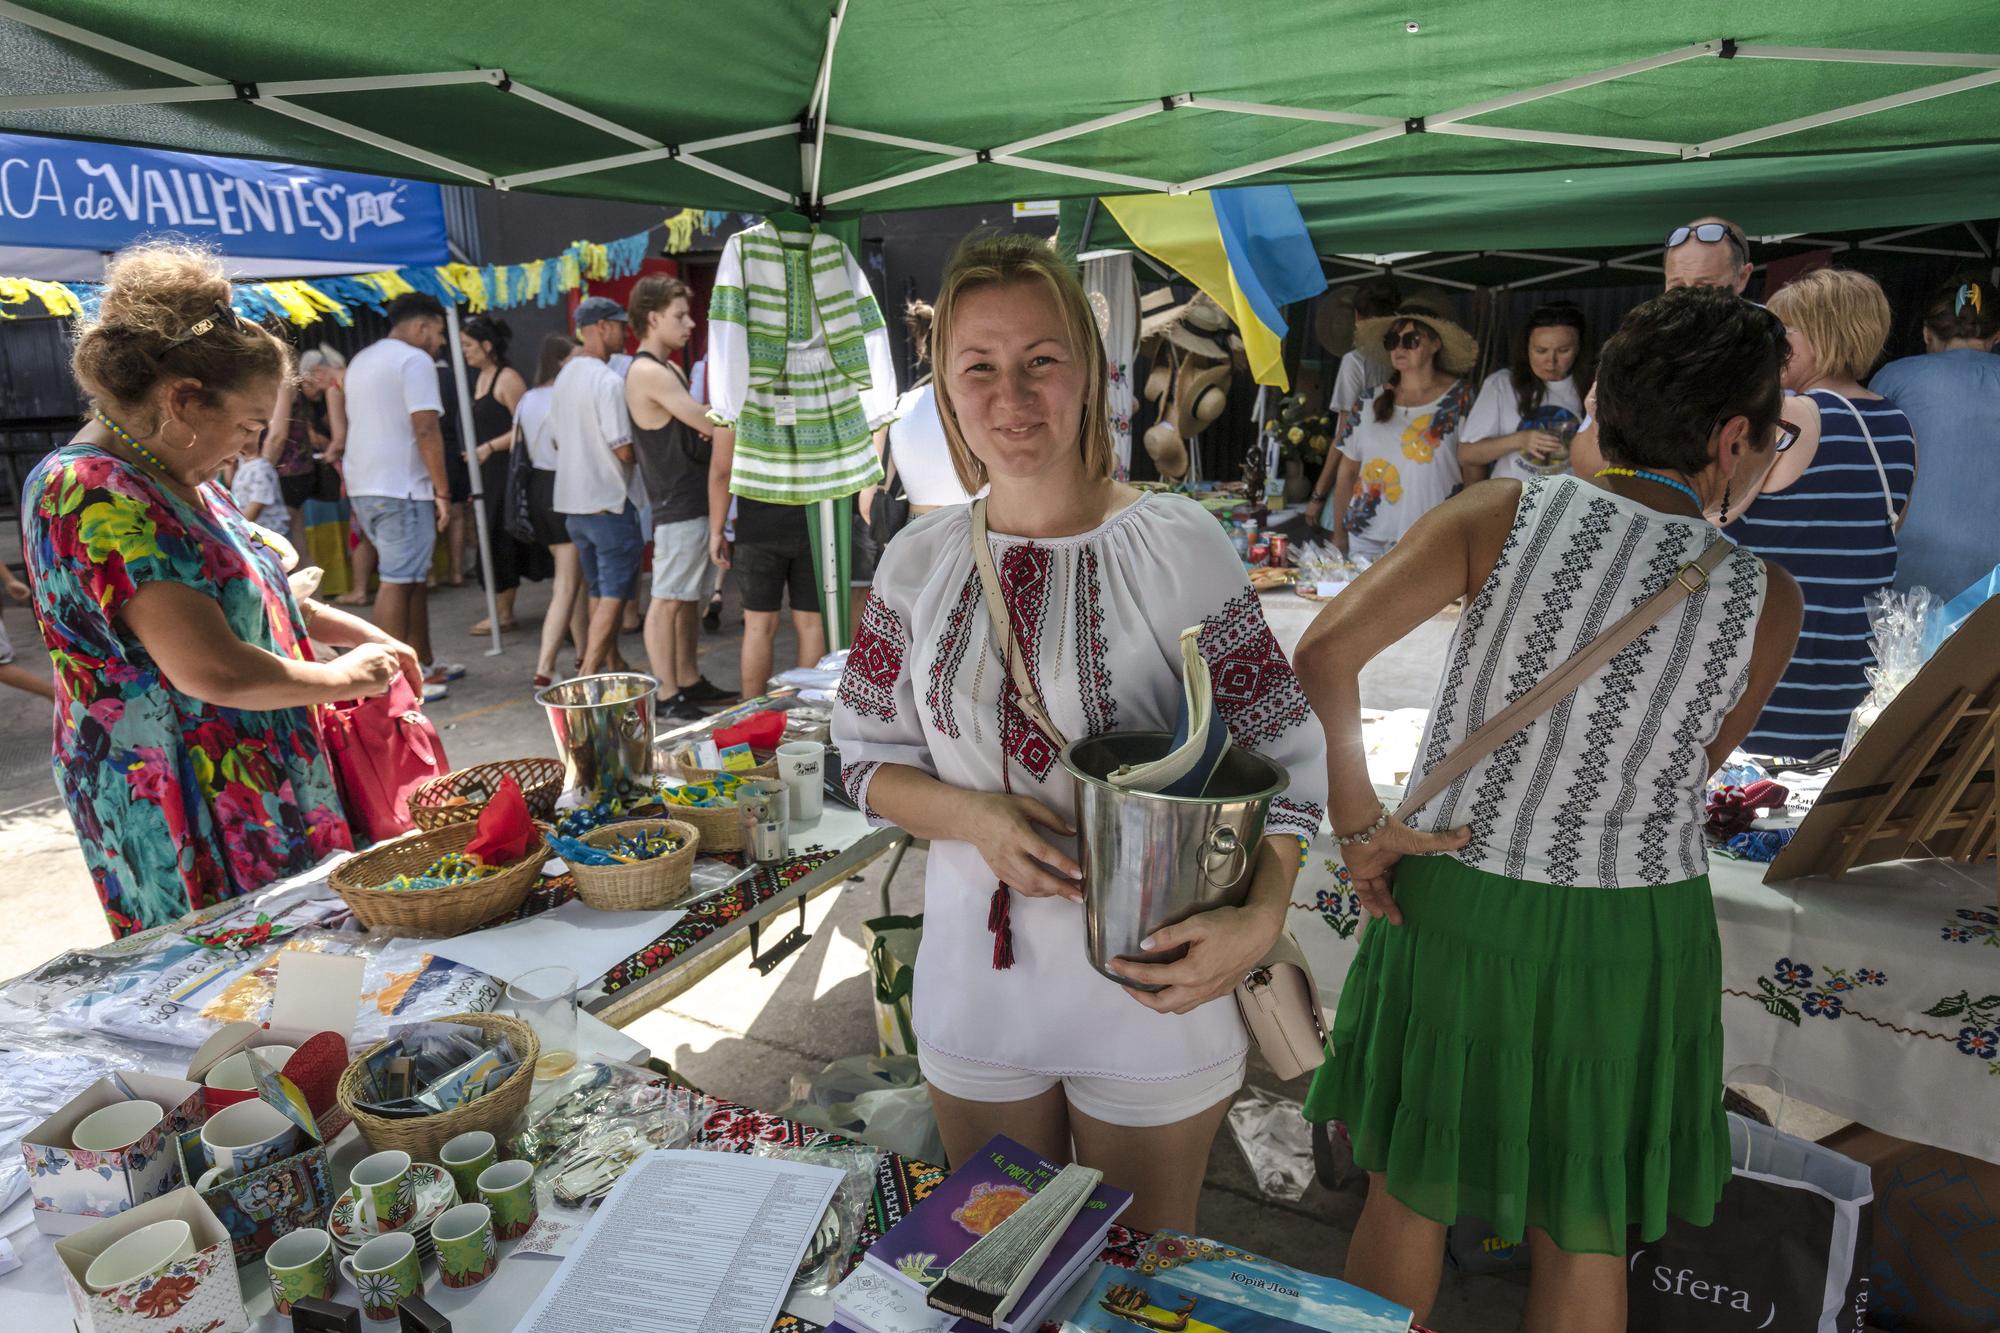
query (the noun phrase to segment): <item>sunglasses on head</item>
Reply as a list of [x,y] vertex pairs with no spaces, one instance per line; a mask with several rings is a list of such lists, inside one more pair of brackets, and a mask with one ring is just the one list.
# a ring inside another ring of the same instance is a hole
[[1681,226],[1671,230],[1666,239],[1665,248],[1670,250],[1685,244],[1691,239],[1708,244],[1715,244],[1730,238],[1738,247],[1747,250],[1747,245],[1742,237],[1738,236],[1729,225],[1718,223],[1703,223],[1690,226]]
[[1408,329],[1399,334],[1393,331],[1383,334],[1382,345],[1386,351],[1393,351],[1399,348],[1413,351],[1423,345],[1423,333],[1417,329]]

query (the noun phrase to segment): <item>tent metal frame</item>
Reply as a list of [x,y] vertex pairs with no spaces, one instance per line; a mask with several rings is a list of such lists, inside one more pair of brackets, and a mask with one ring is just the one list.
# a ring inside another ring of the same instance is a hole
[[[848,0],[831,10],[812,97],[797,122],[673,145],[519,82],[500,68],[260,83],[227,80],[68,22],[0,0],[0,16],[181,81],[158,89],[0,96],[0,112],[242,100],[445,173],[504,190],[661,161],[675,161],[807,213],[869,198],[918,181],[991,163],[1133,190],[1181,194],[1223,186],[1411,134],[1429,133],[1697,160],[1817,128],[2000,83],[2000,54],[1849,49],[1740,43],[1731,38],[1712,39],[1438,113],[1401,118],[1172,93],[1111,113],[997,146],[970,148],[830,123],[828,110],[834,83],[834,55]],[[1467,122],[1481,117],[1581,89],[1703,58],[1883,64],[1969,70],[1959,77],[1698,143],[1572,134]],[[637,150],[504,176],[296,104],[294,97],[458,85],[487,85],[632,145]],[[1321,144],[1181,181],[1160,180],[1027,156],[1038,149],[1186,108],[1342,126],[1360,130]],[[843,138],[931,154],[943,160],[823,194],[821,187],[827,137]],[[799,138],[802,194],[733,170],[702,155],[722,148],[789,136]]]

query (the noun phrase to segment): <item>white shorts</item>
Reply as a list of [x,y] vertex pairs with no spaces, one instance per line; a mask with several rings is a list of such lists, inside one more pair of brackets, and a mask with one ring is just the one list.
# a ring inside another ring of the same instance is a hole
[[14,662],[16,654],[3,622],[0,622],[0,665],[10,665]]
[[696,602],[704,600],[709,566],[708,557],[709,524],[704,517],[657,525],[653,531],[653,558],[651,596],[658,600]]
[[946,1095],[969,1101],[998,1103],[1028,1100],[1060,1084],[1071,1107],[1095,1120],[1112,1125],[1136,1128],[1162,1126],[1186,1120],[1232,1098],[1244,1082],[1246,1057],[1241,1055],[1220,1065],[1180,1077],[1154,1081],[1091,1075],[1057,1076],[988,1065],[938,1051],[918,1039],[919,1066],[927,1082]]

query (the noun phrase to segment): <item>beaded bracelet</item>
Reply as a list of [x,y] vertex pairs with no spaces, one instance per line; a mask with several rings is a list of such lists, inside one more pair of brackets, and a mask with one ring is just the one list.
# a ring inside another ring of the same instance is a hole
[[1344,835],[1335,833],[1335,843],[1343,847],[1367,844],[1389,824],[1391,814],[1385,804],[1380,811],[1379,817],[1366,829],[1356,833]]

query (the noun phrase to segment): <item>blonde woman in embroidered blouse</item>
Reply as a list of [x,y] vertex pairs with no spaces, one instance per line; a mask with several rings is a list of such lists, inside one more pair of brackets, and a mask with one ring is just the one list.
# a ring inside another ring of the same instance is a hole
[[1136,1194],[1131,1225],[1191,1227],[1212,1139],[1242,1076],[1247,1040],[1229,993],[1278,935],[1300,861],[1298,839],[1320,828],[1325,776],[1323,737],[1217,522],[1184,497],[1141,493],[1113,480],[1103,350],[1079,283],[1039,238],[1017,235],[968,240],[944,275],[932,345],[940,412],[960,478],[969,492],[990,481],[989,537],[1015,635],[1055,725],[1071,738],[1117,730],[1172,730],[1180,696],[1177,637],[1197,624],[1232,738],[1290,768],[1292,788],[1273,804],[1246,906],[1206,913],[1155,935],[1155,948],[1190,947],[1178,963],[1121,966],[1121,975],[1165,988],[1141,993],[1096,973],[1088,961],[1072,824],[1073,785],[1056,761],[1058,749],[1017,707],[972,563],[969,506],[954,506],[916,520],[887,547],[843,680],[834,725],[848,791],[869,814],[933,841],[927,864],[925,932],[915,972],[914,1027],[948,1156],[955,1165],[1002,1132],[1056,1161],[1080,1160]]

